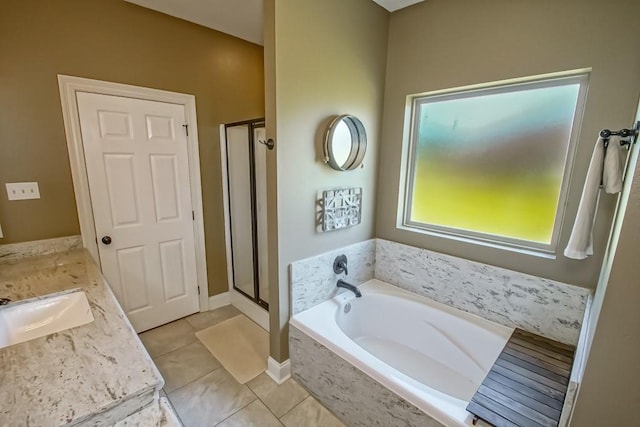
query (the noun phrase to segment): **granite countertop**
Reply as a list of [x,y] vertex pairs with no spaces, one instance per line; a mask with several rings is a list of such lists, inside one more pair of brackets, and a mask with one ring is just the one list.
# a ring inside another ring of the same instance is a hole
[[80,288],[86,293],[95,320],[88,324],[15,345],[0,349],[0,426],[54,426],[86,423],[97,426],[110,425],[154,401],[163,384],[163,380],[89,254],[83,249],[69,251],[11,261],[0,262],[0,297],[9,297],[12,302]]

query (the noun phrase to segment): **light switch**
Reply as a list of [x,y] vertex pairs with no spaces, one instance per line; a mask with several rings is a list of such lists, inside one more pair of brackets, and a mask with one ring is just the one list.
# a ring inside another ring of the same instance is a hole
[[23,182],[19,183],[5,183],[8,197],[9,200],[17,200],[36,199],[40,198],[39,188],[37,182]]

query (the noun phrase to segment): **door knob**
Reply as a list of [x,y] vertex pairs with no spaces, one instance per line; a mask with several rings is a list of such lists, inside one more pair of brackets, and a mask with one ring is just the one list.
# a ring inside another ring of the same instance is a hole
[[112,240],[110,236],[103,236],[101,239],[102,243],[106,245],[107,245],[111,244]]

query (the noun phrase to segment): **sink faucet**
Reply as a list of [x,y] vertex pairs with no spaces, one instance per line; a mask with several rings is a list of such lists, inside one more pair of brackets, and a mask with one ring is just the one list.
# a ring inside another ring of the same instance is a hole
[[347,289],[353,292],[357,298],[360,298],[362,295],[359,289],[355,286],[348,283],[341,279],[338,279],[336,287],[341,288]]
[[12,301],[8,298],[0,298],[0,305],[6,305],[10,303]]

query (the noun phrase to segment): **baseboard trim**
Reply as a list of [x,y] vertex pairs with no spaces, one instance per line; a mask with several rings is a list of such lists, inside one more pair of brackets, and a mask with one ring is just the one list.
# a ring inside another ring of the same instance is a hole
[[290,360],[288,359],[281,363],[277,362],[276,360],[269,356],[267,363],[267,367],[266,374],[271,378],[278,384],[282,384],[291,377],[291,369]]
[[[223,293],[212,296],[209,297],[208,304],[208,310],[213,310],[231,304],[229,291]],[[206,311],[205,309],[200,311]]]
[[269,333],[269,312],[234,289],[229,291],[231,304],[239,310],[245,315]]

